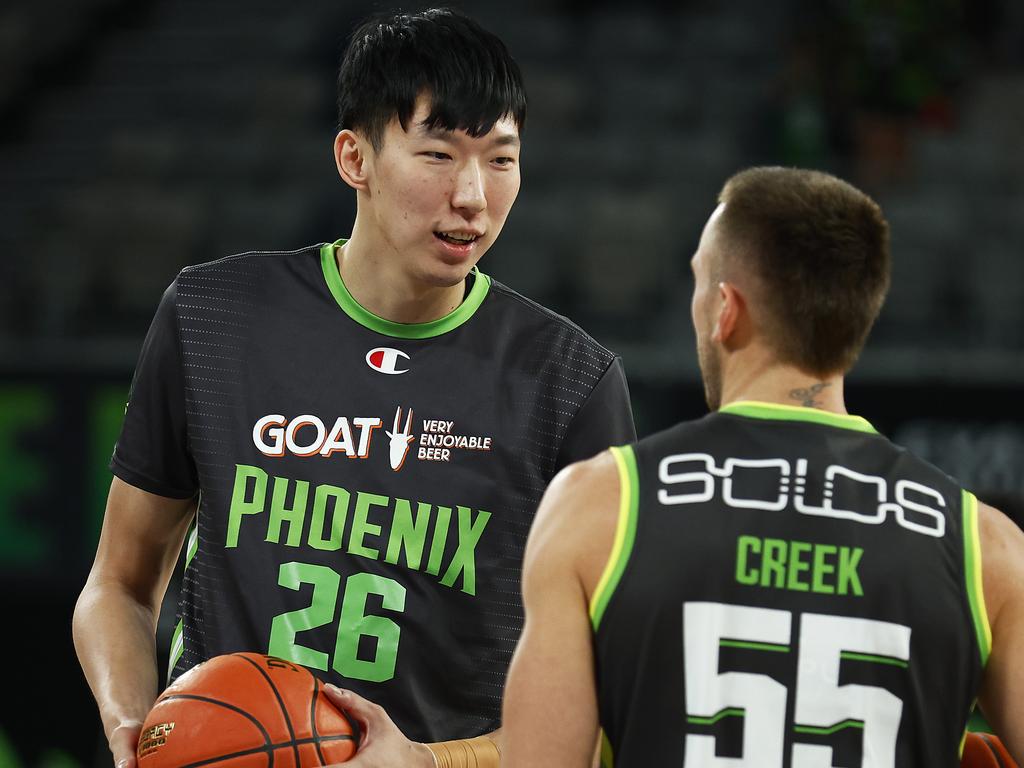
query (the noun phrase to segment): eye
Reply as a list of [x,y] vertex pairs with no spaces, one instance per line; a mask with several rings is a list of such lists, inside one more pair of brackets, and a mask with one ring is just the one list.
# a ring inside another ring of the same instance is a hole
[[515,162],[515,158],[506,156],[494,158],[493,162],[498,165],[504,167],[513,165]]
[[428,151],[420,153],[420,154],[432,160],[447,160],[452,159],[450,155],[446,153],[438,151]]

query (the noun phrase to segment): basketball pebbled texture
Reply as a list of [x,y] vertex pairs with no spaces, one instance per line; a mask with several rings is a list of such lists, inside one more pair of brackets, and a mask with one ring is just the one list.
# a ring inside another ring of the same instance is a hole
[[219,656],[197,666],[179,678],[161,694],[144,722],[137,750],[138,768],[303,768],[347,761],[356,751],[357,737],[349,720],[325,696],[322,683],[305,668],[285,660],[254,653],[237,653]]

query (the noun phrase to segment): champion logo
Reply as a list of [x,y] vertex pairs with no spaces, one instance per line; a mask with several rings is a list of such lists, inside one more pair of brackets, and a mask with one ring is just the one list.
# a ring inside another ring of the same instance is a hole
[[408,372],[409,368],[397,368],[400,364],[399,358],[410,359],[409,355],[397,349],[385,347],[380,347],[372,349],[368,352],[365,359],[369,367],[380,373],[392,375],[400,374]]

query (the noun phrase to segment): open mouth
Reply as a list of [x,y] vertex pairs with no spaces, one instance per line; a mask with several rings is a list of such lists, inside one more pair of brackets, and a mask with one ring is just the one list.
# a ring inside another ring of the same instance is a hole
[[479,239],[480,235],[470,233],[448,232],[434,232],[434,236],[444,242],[454,245],[468,245]]

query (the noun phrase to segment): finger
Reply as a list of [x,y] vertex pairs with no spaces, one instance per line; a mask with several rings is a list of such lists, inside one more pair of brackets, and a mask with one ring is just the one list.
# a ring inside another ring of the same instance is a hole
[[128,739],[120,739],[116,740],[112,739],[110,745],[115,768],[136,768],[136,741]]
[[121,740],[116,743],[112,740],[111,747],[115,768],[136,768],[136,746],[134,742],[130,742],[126,740]]
[[[367,723],[357,716],[348,708],[355,699],[361,698],[355,694],[331,684],[324,684],[321,689],[330,702],[343,712],[353,722],[357,744],[357,753],[344,763],[344,768],[372,768],[369,764],[357,754],[362,751],[365,746],[367,735]],[[326,766],[326,768],[342,768],[342,764]]]
[[114,728],[110,735],[109,743],[113,758],[115,768],[136,768],[136,750],[141,730],[141,723],[125,723]]
[[381,707],[349,690],[339,688],[331,684],[326,684],[323,689],[333,703],[347,712],[361,722],[369,726],[387,721],[387,715]]

